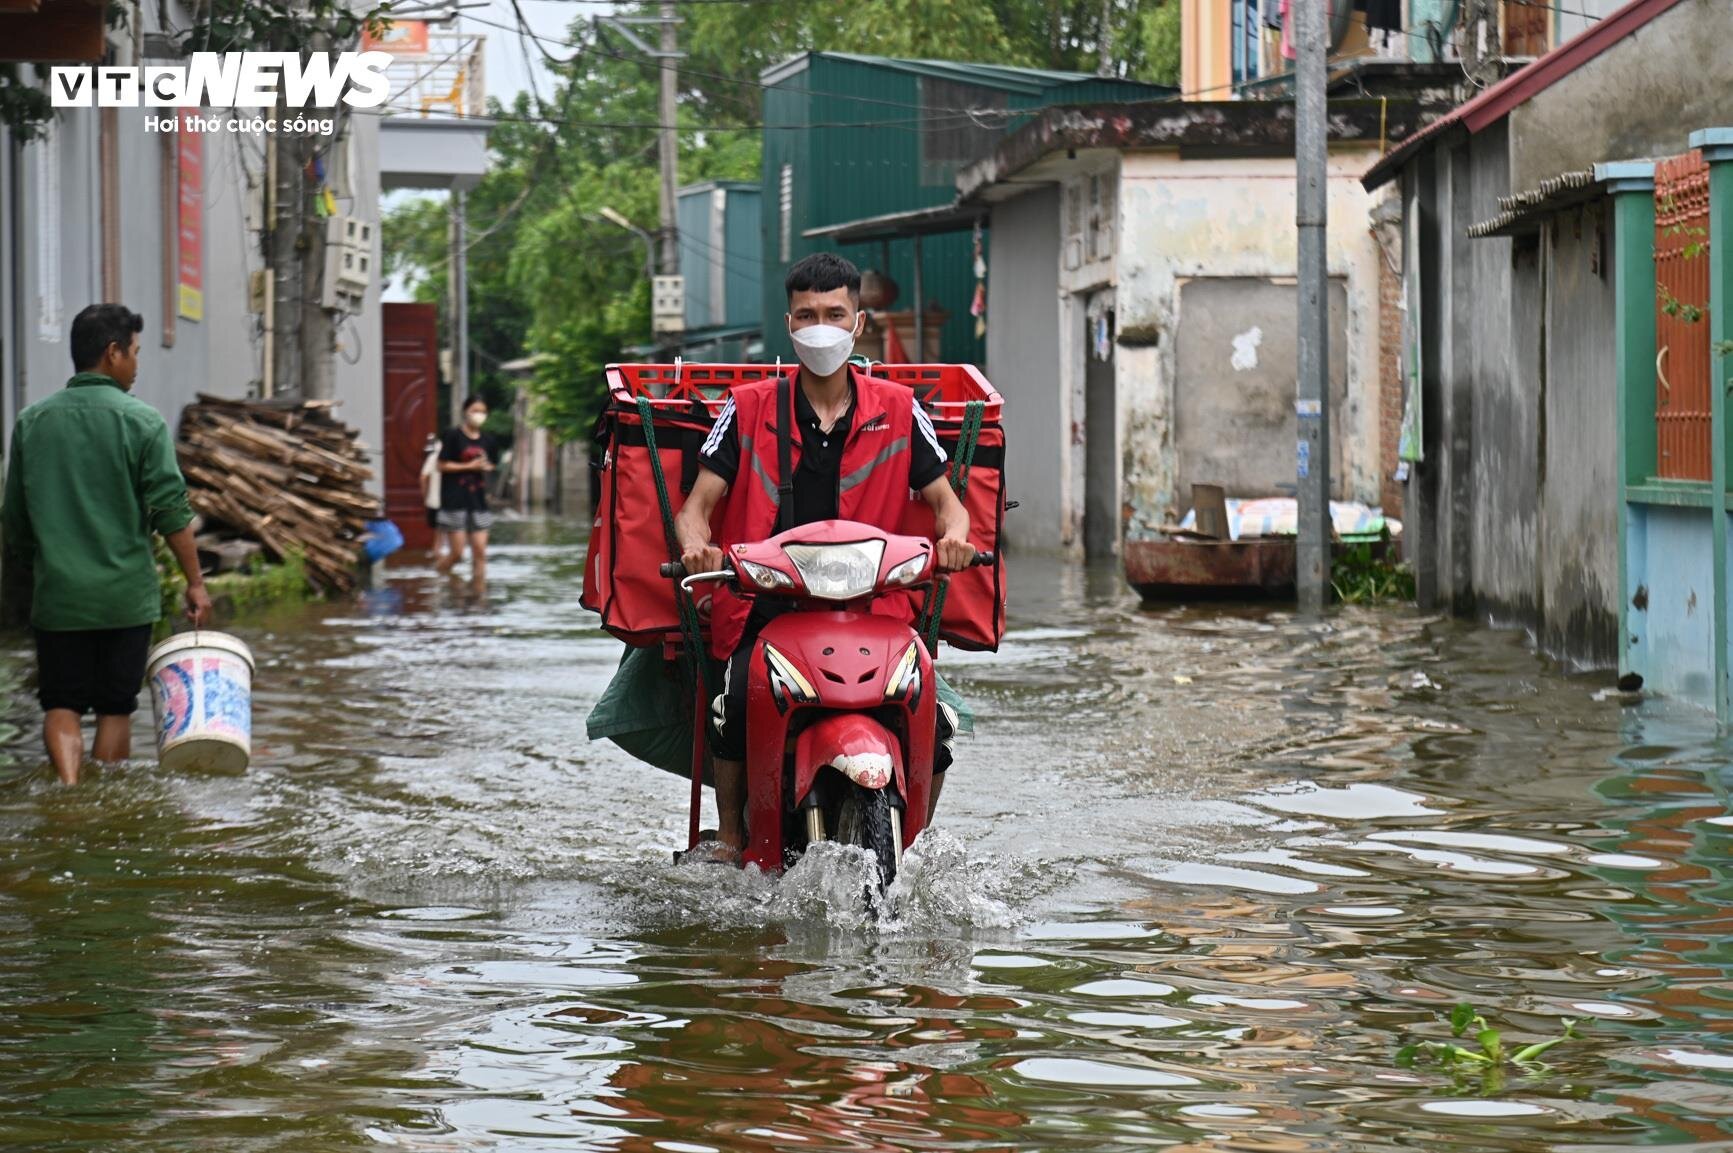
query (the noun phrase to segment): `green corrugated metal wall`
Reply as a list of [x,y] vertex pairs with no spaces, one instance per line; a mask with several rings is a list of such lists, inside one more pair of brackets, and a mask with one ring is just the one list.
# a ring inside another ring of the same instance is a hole
[[[760,191],[756,185],[733,182],[710,182],[681,189],[677,197],[680,267],[685,280],[687,329],[699,329],[718,325],[756,324],[761,307],[760,281],[762,268]],[[712,236],[713,193],[719,187],[726,195],[721,248]],[[719,262],[723,268],[724,316],[718,321],[712,314],[712,277]]]
[[[956,118],[936,122],[922,112],[922,78],[917,61],[907,69],[817,53],[808,55],[806,66],[770,85],[764,93],[763,198],[763,289],[766,357],[793,355],[781,318],[787,309],[782,281],[791,262],[828,245],[801,236],[806,229],[950,202],[956,197],[952,179],[923,179],[922,135],[929,123],[957,124]],[[923,240],[924,297],[951,313],[943,331],[941,354],[947,362],[981,363],[985,342],[975,336],[969,309],[975,288],[972,239],[968,232],[928,237]],[[982,98],[1002,96],[1009,109],[1030,109],[1051,104],[1159,98],[1172,94],[1168,89],[1052,73],[1017,72],[1014,83],[995,83],[995,73],[1008,82],[1007,70],[970,70],[968,65],[946,67],[943,80],[979,79]],[[913,307],[913,243],[890,241],[888,271],[899,287],[896,310]],[[881,244],[838,246],[838,250],[862,268],[886,268]],[[782,171],[792,165],[792,210],[786,223],[789,245],[783,256]]]
[[762,230],[761,190],[754,186],[729,184],[727,188],[724,241],[727,262],[726,281],[726,325],[758,324],[761,318]]
[[685,324],[688,329],[704,328],[711,324],[711,287],[709,254],[706,248],[710,229],[711,201],[709,185],[693,189],[681,189],[677,195],[676,223],[678,230],[679,267],[685,282]]

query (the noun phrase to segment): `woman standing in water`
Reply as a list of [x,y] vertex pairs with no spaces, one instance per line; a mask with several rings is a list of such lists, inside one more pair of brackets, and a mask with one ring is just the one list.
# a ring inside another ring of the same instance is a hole
[[493,517],[487,503],[487,477],[494,469],[495,446],[491,438],[481,431],[489,413],[485,400],[475,394],[464,399],[462,425],[445,433],[437,462],[441,481],[440,507],[436,515],[436,527],[449,543],[445,555],[436,561],[437,572],[449,572],[462,557],[466,540],[473,554],[473,579],[478,586],[485,581],[486,550]]

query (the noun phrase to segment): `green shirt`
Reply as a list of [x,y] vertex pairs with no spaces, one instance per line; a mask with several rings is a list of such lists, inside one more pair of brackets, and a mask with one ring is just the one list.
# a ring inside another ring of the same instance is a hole
[[124,391],[112,378],[94,373],[78,373],[63,391],[22,411],[14,427],[0,515],[7,561],[32,570],[34,591],[31,622],[38,629],[60,631],[125,628],[154,622],[161,617],[161,597],[151,532],[168,535],[187,527],[193,516],[167,423],[154,408]]

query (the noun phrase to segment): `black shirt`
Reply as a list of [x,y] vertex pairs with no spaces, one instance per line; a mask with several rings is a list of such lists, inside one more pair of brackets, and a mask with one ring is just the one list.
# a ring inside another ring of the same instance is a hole
[[[485,471],[441,472],[441,511],[488,511],[487,488],[491,474]],[[444,433],[438,460],[463,463],[485,456],[491,460],[496,460],[496,447],[492,437],[486,434],[472,437],[463,429],[454,428]]]
[[[828,432],[821,431],[819,419],[803,388],[795,387],[796,419],[800,429],[800,458],[795,470],[793,497],[793,524],[797,526],[838,518],[842,454],[851,430],[855,407],[852,395],[849,406]],[[911,392],[910,400],[915,412],[908,482],[910,490],[918,491],[947,473],[947,459],[929,419]],[[741,463],[739,430],[731,397],[720,415],[700,454],[702,465],[733,486]]]

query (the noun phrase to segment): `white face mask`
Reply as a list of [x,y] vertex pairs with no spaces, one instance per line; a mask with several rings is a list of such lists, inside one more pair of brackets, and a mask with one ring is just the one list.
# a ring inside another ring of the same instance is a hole
[[852,353],[860,322],[858,316],[855,331],[827,324],[815,324],[799,330],[791,330],[790,334],[797,356],[804,367],[818,377],[829,377],[840,369]]

